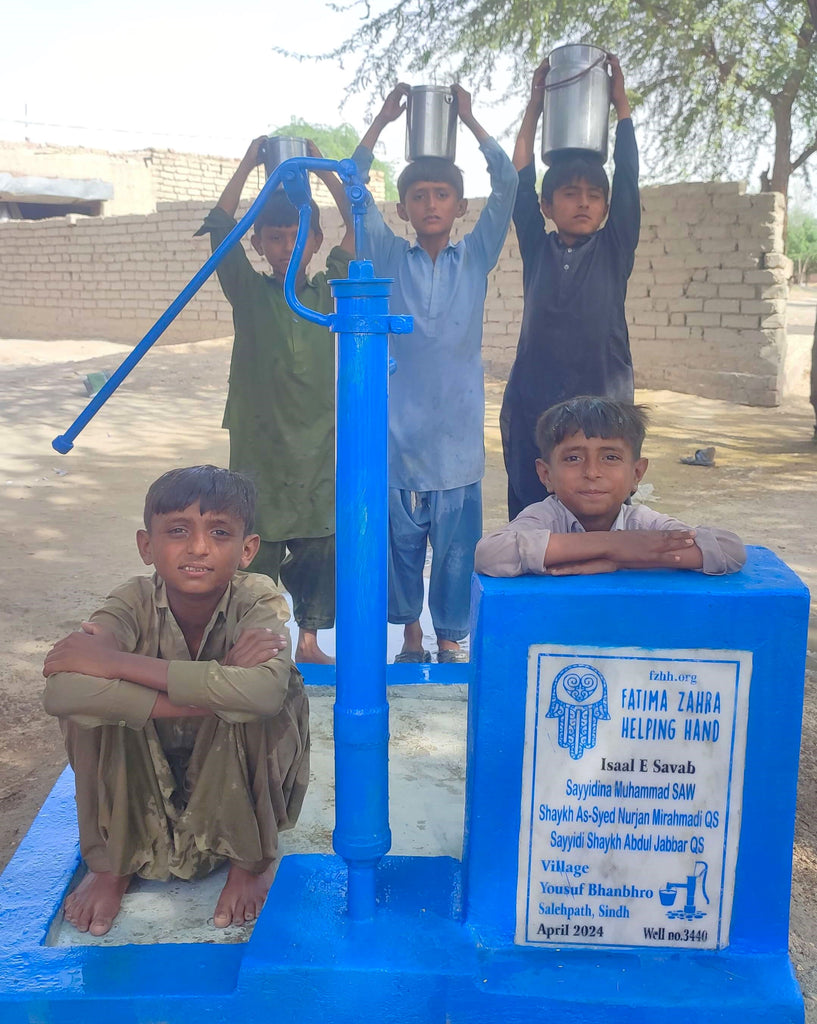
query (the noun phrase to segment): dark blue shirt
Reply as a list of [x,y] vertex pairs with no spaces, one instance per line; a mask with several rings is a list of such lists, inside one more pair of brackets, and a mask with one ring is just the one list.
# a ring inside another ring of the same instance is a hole
[[591,237],[572,246],[564,246],[556,232],[547,232],[535,187],[534,162],[519,172],[519,185],[513,215],[523,266],[524,310],[519,343],[503,401],[501,424],[509,483],[525,504],[541,499],[545,493],[535,476],[535,425],[539,415],[553,404],[583,394],[599,395],[618,400],[633,401],[633,374],[625,312],[626,283],[632,270],[640,229],[640,201],[638,189],[638,153],[631,119],[618,122],[614,155],[615,165],[609,214],[606,224]]

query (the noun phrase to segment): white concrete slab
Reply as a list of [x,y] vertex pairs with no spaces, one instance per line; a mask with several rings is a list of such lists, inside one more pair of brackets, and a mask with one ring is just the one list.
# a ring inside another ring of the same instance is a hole
[[[392,855],[461,857],[464,801],[466,734],[466,686],[405,685],[390,689],[390,822],[393,836]],[[248,939],[253,926],[216,929],[212,923],[213,910],[226,876],[226,867],[208,878],[193,882],[174,881],[163,883],[135,880],[123,901],[122,909],[110,933],[102,938],[80,933],[69,924],[61,923],[54,939],[54,945],[121,945],[133,943],[242,942]],[[298,824],[293,831],[282,834],[282,853],[332,853],[331,835],[334,824],[334,773],[332,731],[333,687],[309,687],[312,749],[310,786]]]

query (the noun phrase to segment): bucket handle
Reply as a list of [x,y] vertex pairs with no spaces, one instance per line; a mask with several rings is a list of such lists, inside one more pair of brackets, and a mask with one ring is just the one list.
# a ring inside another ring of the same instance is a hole
[[567,86],[579,80],[588,74],[595,68],[603,64],[607,59],[607,55],[605,52],[602,56],[597,58],[585,68],[573,75],[556,83],[549,84],[545,83],[545,92],[553,91]]

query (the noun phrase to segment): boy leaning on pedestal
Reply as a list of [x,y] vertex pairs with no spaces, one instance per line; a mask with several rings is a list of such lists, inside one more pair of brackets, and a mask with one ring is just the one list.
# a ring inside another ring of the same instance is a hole
[[591,396],[579,396],[548,409],[539,419],[536,436],[541,455],[535,462],[536,474],[551,494],[544,500],[528,505],[511,523],[485,536],[476,547],[475,571],[497,577],[527,574],[569,575],[611,572],[621,569],[673,568],[698,570],[711,575],[738,572],[746,561],[745,549],[739,537],[726,530],[702,526],[692,529],[681,521],[640,504],[628,504],[649,464],[641,455],[647,420],[645,407]]

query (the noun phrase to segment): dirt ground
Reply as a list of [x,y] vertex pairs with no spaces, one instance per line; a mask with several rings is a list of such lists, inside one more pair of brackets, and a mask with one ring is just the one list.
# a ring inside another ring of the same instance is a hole
[[[91,371],[114,369],[128,348],[104,342],[43,342],[0,340],[0,562],[3,584],[0,594],[0,696],[5,732],[0,758],[0,867],[9,859],[65,762],[56,723],[41,712],[41,662],[50,642],[74,628],[116,582],[143,570],[133,539],[147,485],[162,472],[177,465],[228,461],[227,437],[220,427],[229,357],[229,339],[190,345],[156,347],[79,438],[75,450],[64,458],[51,450],[51,438],[62,433],[87,402],[82,379]],[[652,425],[645,453],[651,460],[645,482],[653,487],[648,504],[693,523],[711,522],[738,530],[746,542],[774,548],[813,589],[817,581],[817,446],[812,441],[813,414],[803,393],[775,409],[748,408],[669,392],[640,392],[638,397],[652,406]],[[794,867],[791,930],[791,953],[805,994],[809,1021],[817,1023],[817,617],[812,612]],[[485,526],[504,523],[505,484],[497,424],[502,382],[487,382]],[[678,458],[708,444],[717,448],[715,468],[681,466]],[[813,324],[814,306],[810,295],[794,315]]]

